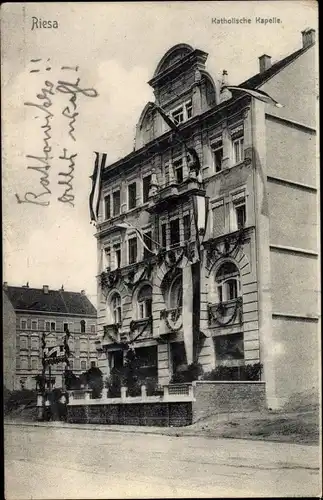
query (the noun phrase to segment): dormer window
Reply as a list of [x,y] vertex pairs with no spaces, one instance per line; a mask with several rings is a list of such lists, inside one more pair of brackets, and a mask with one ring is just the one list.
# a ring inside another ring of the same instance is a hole
[[170,115],[175,124],[178,125],[192,118],[193,114],[192,100],[190,99],[170,112]]

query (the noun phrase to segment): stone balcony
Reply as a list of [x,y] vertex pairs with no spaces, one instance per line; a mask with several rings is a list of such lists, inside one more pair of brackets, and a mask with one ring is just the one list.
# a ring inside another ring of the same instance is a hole
[[199,194],[205,196],[205,190],[201,188],[201,183],[196,178],[188,177],[179,183],[174,180],[172,180],[164,186],[157,188],[156,192],[149,200],[149,205],[146,210],[150,213],[160,213],[168,209],[171,204],[173,206],[185,202],[194,194]]
[[242,297],[237,297],[239,298],[228,300],[228,301],[212,304],[208,304],[208,318],[209,326],[217,327],[235,323],[239,322],[241,324],[243,320]]

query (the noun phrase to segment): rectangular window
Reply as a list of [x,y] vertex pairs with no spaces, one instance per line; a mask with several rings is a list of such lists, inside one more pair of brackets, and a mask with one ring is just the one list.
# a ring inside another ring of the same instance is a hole
[[183,162],[182,157],[181,159],[175,160],[173,163],[174,172],[176,181],[178,183],[182,183],[183,181]]
[[167,244],[167,224],[165,223],[161,225],[161,243],[162,247],[166,248]]
[[244,158],[244,141],[243,137],[241,137],[233,141],[233,160],[234,164],[236,164],[242,162]]
[[149,198],[149,193],[151,181],[151,175],[149,175],[144,177],[143,178],[143,203],[144,203],[148,202]]
[[87,362],[83,360],[81,362],[81,370],[85,371],[87,368]]
[[171,245],[175,245],[179,243],[180,241],[180,232],[179,219],[175,219],[170,221],[170,243]]
[[52,331],[56,331],[56,323],[55,322],[51,322],[50,325],[50,330]]
[[103,265],[104,269],[112,267],[111,266],[111,251],[110,247],[105,247],[104,249],[104,253],[103,258],[104,256],[104,261]]
[[118,191],[113,192],[113,216],[116,216],[120,214],[120,190],[116,190]]
[[116,244],[118,245],[114,245],[113,249],[114,251],[114,261],[115,269],[117,269],[121,267],[121,248],[120,244]]
[[149,257],[153,254],[148,250],[152,250],[152,232],[150,231],[146,233],[145,233],[143,238],[145,245],[149,248],[144,247],[144,259],[150,258]]
[[214,168],[215,172],[220,172],[222,169],[223,152],[223,148],[222,141],[221,142],[217,142],[212,148],[213,154],[213,158]]
[[68,323],[64,323],[63,326],[64,333],[65,332],[69,331],[68,330]]
[[186,241],[190,240],[191,234],[191,222],[190,215],[186,215],[183,217],[184,233],[184,241]]
[[39,339],[36,337],[32,337],[31,340],[31,348],[34,349],[38,349],[39,347]]
[[20,338],[20,349],[27,349],[27,338],[23,337],[24,338]]
[[221,235],[224,234],[225,230],[225,217],[224,206],[223,201],[221,204],[217,206],[212,209],[213,227],[213,236],[216,237]]
[[32,358],[31,363],[31,369],[33,370],[37,370],[38,368],[38,359]]
[[128,240],[128,250],[129,260],[129,264],[133,264],[133,263],[137,262],[137,238],[135,237]]
[[34,319],[31,323],[31,326],[32,330],[37,330],[38,328],[38,322],[35,320]]
[[50,331],[50,323],[51,322],[47,321],[45,323],[45,329],[46,331]]
[[245,227],[246,221],[246,207],[245,203],[241,203],[243,204],[235,205],[235,209],[236,225],[237,229],[241,229]]
[[69,366],[70,370],[73,370],[74,366],[73,360],[69,360]]
[[111,197],[110,195],[106,195],[104,199],[104,209],[105,219],[107,220],[111,218]]
[[137,197],[136,190],[136,182],[135,182],[128,185],[128,209],[130,210],[136,207],[136,195]]
[[90,326],[90,331],[91,333],[95,333],[96,329],[95,330],[95,325],[93,324],[91,325]]
[[227,361],[244,360],[243,333],[234,333],[236,334],[223,335],[215,337],[215,341],[216,359],[219,363]]
[[21,325],[21,329],[24,330],[28,329],[27,328],[27,321],[25,320],[21,320],[20,325]]

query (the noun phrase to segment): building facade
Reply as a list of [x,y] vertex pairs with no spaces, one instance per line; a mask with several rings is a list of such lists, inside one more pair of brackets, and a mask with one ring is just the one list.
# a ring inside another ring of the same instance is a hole
[[16,315],[13,307],[9,299],[6,294],[3,294],[3,364],[3,384],[6,389],[13,391],[15,384],[16,369],[14,360],[16,355]]
[[[186,44],[175,45],[163,57],[149,83],[154,91],[155,103],[145,106],[137,125],[134,151],[112,165],[104,165],[97,229],[98,253],[98,334],[97,345],[100,369],[108,376],[112,368],[122,366],[127,347],[134,347],[147,378],[154,378],[160,385],[169,383],[172,376],[193,362],[199,362],[206,373],[218,366],[230,366],[233,371],[249,364],[262,363],[262,379],[266,382],[267,404],[273,408],[281,406],[293,393],[317,389],[319,364],[318,315],[318,272],[316,134],[316,57],[314,29],[302,32],[302,48],[272,65],[269,55],[259,57],[259,73],[241,84],[242,89],[264,91],[283,104],[282,108],[273,107],[247,93],[225,89],[228,78],[226,71],[215,81],[206,69],[207,53]],[[167,122],[160,108],[178,128],[178,134]]]
[[[31,288],[27,285],[22,287],[10,286],[5,283],[3,287],[4,302],[9,302],[15,315],[14,327],[11,328],[11,341],[15,349],[11,351],[10,357],[4,353],[7,364],[11,363],[13,374],[13,389],[17,390],[22,388],[35,389],[36,385],[35,377],[42,373],[42,337],[45,332],[46,347],[51,347],[62,345],[66,330],[70,331],[69,345],[71,353],[70,366],[75,375],[79,375],[90,368],[93,364],[97,365],[97,353],[95,345],[96,327],[96,310],[84,293],[72,292],[62,290],[52,290],[45,284],[42,289]],[[54,387],[62,387],[62,379],[65,363],[59,363],[51,366],[51,380]],[[47,368],[46,374],[47,380],[49,376]]]

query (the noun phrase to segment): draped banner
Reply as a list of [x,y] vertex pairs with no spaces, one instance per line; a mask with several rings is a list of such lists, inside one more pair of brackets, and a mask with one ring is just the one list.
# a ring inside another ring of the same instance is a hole
[[227,89],[231,91],[238,91],[243,92],[250,95],[251,96],[264,102],[272,105],[276,107],[281,108],[284,106],[278,102],[265,92],[258,89],[249,89],[236,86],[227,86],[227,85],[222,87],[223,89]]
[[189,262],[184,268],[183,266],[182,274],[183,296],[183,305],[182,310],[183,326],[184,342],[187,360],[187,364],[193,363],[193,299],[192,266]]
[[90,212],[91,222],[96,223],[98,219],[101,186],[102,174],[105,165],[107,154],[105,153],[101,153],[95,152],[96,157],[95,162],[94,171],[91,177],[92,179],[92,187],[89,200]]
[[195,225],[196,235],[196,242],[198,246],[198,252],[201,259],[200,250],[200,245],[204,237],[206,231],[207,223],[209,208],[209,198],[202,195],[194,195],[193,198],[193,204]]

